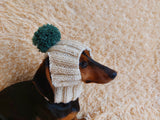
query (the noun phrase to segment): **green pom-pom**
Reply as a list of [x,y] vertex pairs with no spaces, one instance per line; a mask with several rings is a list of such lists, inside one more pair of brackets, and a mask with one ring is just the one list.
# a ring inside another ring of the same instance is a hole
[[46,52],[49,48],[53,46],[59,41],[60,41],[61,37],[61,35],[58,29],[52,25],[46,24],[46,25],[41,26],[43,27],[39,27],[38,31],[35,32],[33,37],[32,40],[34,45],[37,46],[38,49],[42,52]]

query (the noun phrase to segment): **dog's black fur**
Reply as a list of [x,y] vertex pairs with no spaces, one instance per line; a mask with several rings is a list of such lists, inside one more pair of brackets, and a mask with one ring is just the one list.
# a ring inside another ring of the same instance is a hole
[[54,94],[52,89],[50,86],[45,73],[45,66],[49,65],[48,60],[45,60],[36,73],[32,81],[21,82],[13,85],[7,88],[0,92],[0,120],[36,120],[37,118],[40,120],[57,120],[64,117],[73,112],[78,112],[80,108],[79,105],[78,99],[74,101],[72,101],[66,104],[62,103],[57,104],[53,102],[54,98]]

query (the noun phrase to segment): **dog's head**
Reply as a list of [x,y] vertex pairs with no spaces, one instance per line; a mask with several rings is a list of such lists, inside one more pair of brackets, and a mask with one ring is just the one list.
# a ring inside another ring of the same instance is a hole
[[[79,67],[81,75],[82,81],[85,83],[92,83],[105,84],[109,82],[115,78],[117,74],[117,72],[93,60],[90,55],[89,51],[85,50],[81,55],[79,61]],[[49,57],[45,58],[37,71],[34,78],[34,83],[43,95],[43,96],[47,96],[46,97],[53,100],[54,94],[53,96],[54,91],[54,87],[52,83],[50,70],[49,67]]]
[[[96,83],[103,84],[107,83],[115,78],[117,74],[115,71],[93,60],[90,55],[90,48],[77,41],[69,40],[59,40],[62,38],[58,29],[52,25],[47,24],[40,27],[33,37],[33,44],[37,46],[37,47],[41,52],[46,53],[46,57],[39,69],[44,69],[42,70],[38,70],[35,76],[37,76],[34,78],[38,78],[41,80],[37,80],[39,86],[42,82],[42,87],[47,87],[43,85],[45,85],[45,81],[48,82],[46,85],[50,84],[50,88],[56,91],[55,94],[55,98],[58,98],[54,101],[58,103],[61,102],[67,102],[71,100],[74,100],[80,95],[81,91],[81,80],[86,83]],[[66,94],[71,94],[69,95],[66,98]],[[73,92],[70,91],[75,91]]]
[[[93,83],[104,84],[109,82],[114,79],[117,75],[117,72],[93,60],[90,55],[89,51],[85,50],[81,55],[79,62],[79,68],[81,73],[82,81],[85,83]],[[49,64],[45,64],[45,69],[46,67],[45,73],[50,84],[51,84],[51,77],[49,69]],[[49,63],[49,58],[46,58],[43,62],[42,64],[47,63]]]

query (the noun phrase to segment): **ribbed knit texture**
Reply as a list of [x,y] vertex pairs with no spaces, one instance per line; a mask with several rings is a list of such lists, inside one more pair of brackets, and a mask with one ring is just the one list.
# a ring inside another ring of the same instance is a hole
[[79,68],[79,60],[81,55],[84,50],[86,50],[90,51],[90,48],[87,47],[79,42],[75,41],[66,40],[62,40],[48,50],[47,55],[49,56],[50,68],[51,75],[52,81],[53,86],[54,84],[55,90],[55,103],[61,103],[59,102],[67,103],[71,101],[75,100],[80,96],[82,88],[81,74]]

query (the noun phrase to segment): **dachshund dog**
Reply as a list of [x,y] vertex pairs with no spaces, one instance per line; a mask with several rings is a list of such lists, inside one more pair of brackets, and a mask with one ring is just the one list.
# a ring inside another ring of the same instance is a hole
[[[52,85],[50,72],[49,69],[49,59],[47,56],[46,60],[45,58],[36,73],[33,79],[33,80],[17,83],[8,87],[2,91],[0,93],[0,120],[77,120],[76,116],[80,109],[79,103],[78,99],[74,101],[72,101],[68,103],[54,103],[54,86]],[[109,82],[115,78],[117,74],[115,71],[109,68],[98,63],[91,58],[88,51],[84,51],[81,56],[80,59],[79,68],[81,73],[82,79],[83,82],[88,83],[93,83],[104,84]]]

